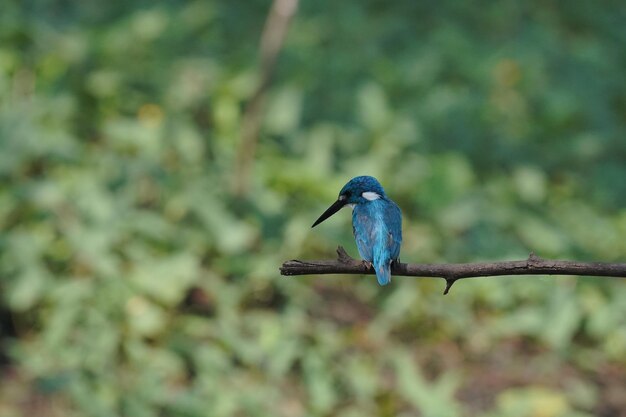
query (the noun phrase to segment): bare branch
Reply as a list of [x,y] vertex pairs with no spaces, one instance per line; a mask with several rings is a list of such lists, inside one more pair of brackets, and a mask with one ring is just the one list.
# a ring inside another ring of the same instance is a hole
[[299,0],[274,0],[265,23],[260,43],[260,71],[258,83],[254,92],[247,105],[243,116],[240,142],[234,172],[234,192],[238,195],[244,195],[248,192],[250,175],[255,156],[263,112],[265,107],[265,97],[272,80],[279,55],[284,43],[290,23],[298,7]]
[[[392,275],[401,276],[426,277],[438,277],[446,279],[446,287],[443,294],[448,293],[453,284],[460,279],[478,277],[488,277],[514,275],[569,275],[626,278],[626,263],[610,263],[545,260],[532,253],[527,260],[479,263],[439,264],[418,264],[396,263],[392,264]],[[367,263],[350,257],[341,245],[337,250],[338,260],[319,260],[309,261],[293,260],[283,263],[280,269],[281,275],[340,274],[363,274],[374,275],[374,269]]]

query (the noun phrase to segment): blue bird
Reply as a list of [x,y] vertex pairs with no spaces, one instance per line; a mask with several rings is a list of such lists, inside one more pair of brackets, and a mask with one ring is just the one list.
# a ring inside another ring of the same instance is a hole
[[381,286],[389,283],[391,279],[391,263],[398,261],[402,237],[401,225],[402,218],[400,209],[392,200],[388,198],[378,180],[370,176],[359,176],[350,180],[341,190],[338,199],[314,222],[312,228],[322,222],[347,205],[353,208],[352,216],[353,232],[359,253],[363,260],[374,267],[378,282]]

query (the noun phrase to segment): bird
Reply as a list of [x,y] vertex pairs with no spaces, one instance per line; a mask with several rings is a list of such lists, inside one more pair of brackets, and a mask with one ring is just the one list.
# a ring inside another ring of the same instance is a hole
[[312,228],[321,223],[346,206],[352,207],[352,218],[353,232],[360,257],[371,267],[373,265],[378,282],[381,286],[389,284],[391,280],[391,263],[398,262],[402,237],[402,214],[397,204],[390,199],[377,179],[371,176],[356,176],[346,183],[339,193],[338,199],[313,223]]

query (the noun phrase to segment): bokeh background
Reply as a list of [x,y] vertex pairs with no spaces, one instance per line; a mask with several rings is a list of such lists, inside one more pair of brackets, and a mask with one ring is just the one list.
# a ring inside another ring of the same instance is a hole
[[371,276],[280,277],[278,268],[284,260],[332,258],[339,243],[356,256],[347,210],[311,231],[310,226],[352,175],[376,175],[404,212],[403,262],[452,262],[525,259],[531,250],[543,257],[617,262],[626,260],[626,9],[623,1],[333,1],[302,1],[291,23],[270,84],[259,102],[259,132],[255,147],[242,146],[242,127],[260,79],[259,45],[271,5],[270,1],[123,1],[3,0],[0,4],[0,416],[182,416],[232,416],[617,417],[626,415],[626,283],[618,279],[583,277],[518,277],[463,280],[444,297],[442,280],[399,277],[382,289]]

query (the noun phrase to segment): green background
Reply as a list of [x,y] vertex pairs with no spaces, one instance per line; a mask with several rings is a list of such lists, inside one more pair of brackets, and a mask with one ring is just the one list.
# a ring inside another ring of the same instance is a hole
[[395,277],[390,287],[379,287],[372,276],[281,277],[277,269],[284,260],[332,258],[339,243],[356,256],[348,211],[343,211],[313,230],[310,226],[351,176],[375,175],[404,212],[402,261],[430,263],[525,259],[532,250],[541,257],[618,262],[626,260],[626,11],[623,1],[334,1],[303,1],[293,21],[269,89],[248,194],[232,193],[244,114],[258,79],[258,47],[270,1],[123,1],[3,0],[0,4],[0,365],[0,416],[362,416],[613,417],[626,415],[626,282],[611,278],[539,277],[485,278],[461,281],[444,297],[442,280]]

